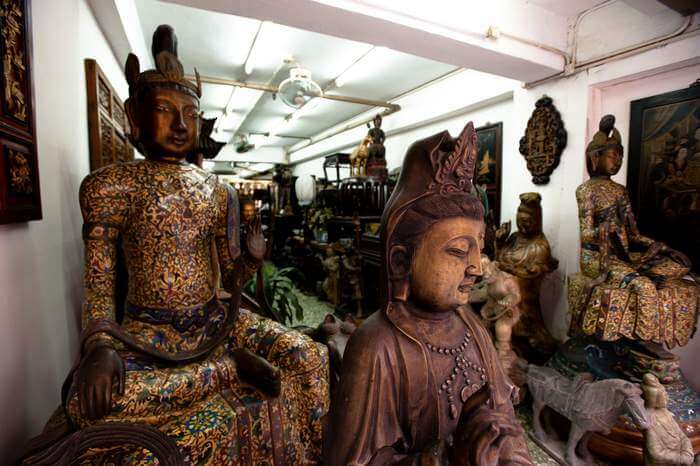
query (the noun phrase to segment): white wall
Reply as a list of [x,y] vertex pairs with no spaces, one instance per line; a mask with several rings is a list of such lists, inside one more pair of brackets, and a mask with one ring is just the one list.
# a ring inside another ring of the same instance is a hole
[[[587,178],[585,167],[585,146],[597,129],[599,118],[606,113],[616,114],[619,128],[624,138],[629,138],[629,104],[631,100],[685,87],[700,76],[699,63],[700,37],[695,36],[632,57],[602,65],[567,78],[543,84],[533,89],[524,89],[510,81],[513,94],[512,100],[466,112],[458,117],[386,139],[388,168],[400,165],[404,152],[413,141],[443,129],[449,129],[454,135],[469,119],[479,126],[487,121],[504,123],[501,219],[514,221],[520,192],[538,191],[542,197],[544,231],[560,264],[558,270],[548,276],[542,290],[543,315],[553,334],[560,339],[565,338],[569,322],[565,288],[566,276],[579,270],[579,236],[575,188]],[[554,172],[548,184],[539,186],[533,184],[524,159],[518,152],[518,144],[537,99],[545,94],[549,95],[560,112],[568,133],[568,142],[559,166]],[[420,118],[421,113],[427,117],[478,101],[494,94],[482,92],[485,84],[482,79],[475,81],[454,81],[441,101],[428,92],[413,96],[414,100],[397,114],[387,117],[384,125],[391,129],[396,126],[395,119]],[[367,129],[359,128],[303,149],[303,158],[326,153],[332,148],[346,150],[358,144]],[[680,366],[695,388],[700,390],[700,374],[696,371],[690,355],[700,350],[700,337],[696,336],[686,347],[675,352],[685,355]],[[294,167],[294,174],[310,173],[322,176],[322,159],[305,161]],[[626,162],[616,180],[625,184]],[[298,153],[292,156],[291,161],[298,160]],[[486,84],[495,85],[490,79]],[[509,82],[502,82],[505,89]]]
[[78,337],[82,266],[81,221],[77,197],[79,184],[89,169],[85,87],[83,58],[95,58],[123,98],[127,89],[120,66],[113,57],[84,0],[35,0],[32,6],[34,83],[38,152],[43,212],[43,221],[0,226],[0,357],[0,417],[4,424],[0,432],[0,462],[8,463],[30,436],[38,434],[51,413],[60,403],[60,386],[75,356]]

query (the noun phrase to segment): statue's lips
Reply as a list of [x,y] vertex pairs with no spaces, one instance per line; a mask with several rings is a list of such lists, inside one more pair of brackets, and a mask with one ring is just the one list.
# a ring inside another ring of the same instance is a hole
[[169,141],[175,145],[179,146],[183,145],[187,143],[187,138],[186,136],[184,137],[171,137]]

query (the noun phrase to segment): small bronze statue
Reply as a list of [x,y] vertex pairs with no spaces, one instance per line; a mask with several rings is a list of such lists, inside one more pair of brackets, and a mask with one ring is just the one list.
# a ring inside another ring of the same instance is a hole
[[366,176],[366,171],[367,161],[369,154],[369,146],[371,142],[371,138],[369,136],[365,136],[361,142],[350,154],[351,170],[351,176],[360,177]]
[[694,457],[693,447],[690,440],[678,424],[673,415],[667,408],[668,396],[665,388],[653,374],[648,373],[643,376],[642,390],[649,419],[649,428],[644,431],[644,458],[645,466],[693,465]]
[[522,193],[520,197],[521,203],[518,209],[516,219],[518,231],[510,235],[510,222],[504,222],[496,232],[496,256],[501,269],[517,277],[522,300],[520,307],[523,315],[514,329],[514,334],[522,343],[518,345],[524,357],[535,362],[542,363],[556,350],[556,342],[547,329],[542,317],[539,294],[544,276],[558,267],[558,261],[552,256],[550,246],[542,230],[542,218],[541,197],[538,193]]
[[292,186],[292,173],[289,167],[285,165],[278,165],[275,170],[273,180],[277,185],[276,213],[280,213],[284,215],[290,215],[293,213],[291,192]]
[[[620,379],[610,379],[594,382],[590,373],[580,373],[573,379],[568,379],[554,369],[530,365],[528,369],[528,386],[533,399],[533,424],[536,438],[543,443],[558,440],[557,432],[541,420],[544,407],[550,408],[571,421],[571,427],[565,451],[562,456],[570,466],[597,465],[587,447],[588,439],[593,432],[609,433],[621,415],[626,414],[639,429],[643,430],[649,428],[649,419],[641,397],[642,392],[636,384]],[[577,455],[577,448],[583,455]]]
[[684,279],[692,264],[684,254],[641,234],[637,226],[626,188],[610,179],[621,168],[623,152],[620,133],[614,128],[615,117],[607,114],[600,121],[599,130],[587,147],[587,168],[591,178],[577,188],[576,195],[579,211],[581,246],[581,275],[572,277],[569,282],[570,305],[576,313],[570,333],[593,335],[603,341],[614,341],[624,338],[642,343],[651,354],[666,355],[661,345],[671,348],[687,344],[696,327],[699,286],[694,281]]
[[386,299],[383,308],[370,316],[352,335],[346,349],[339,388],[334,395],[328,432],[324,441],[324,461],[327,466],[419,464],[467,466],[482,466],[496,464],[532,465],[511,401],[515,390],[504,373],[488,333],[468,306],[469,296],[475,281],[482,273],[480,259],[484,209],[478,198],[471,194],[477,144],[475,128],[469,122],[456,140],[445,131],[412,144],[405,157],[400,178],[382,216],[381,234],[383,278],[381,283]]
[[342,258],[343,281],[346,288],[349,292],[349,301],[355,304],[355,317],[359,318],[363,318],[363,309],[362,302],[364,297],[362,275],[361,259],[355,248],[352,247],[347,249]]
[[368,136],[371,140],[368,150],[368,158],[366,171],[368,176],[384,179],[388,177],[385,154],[386,150],[384,144],[386,137],[384,132],[381,128],[382,122],[382,118],[381,114],[377,114],[373,120],[373,127],[369,129]]

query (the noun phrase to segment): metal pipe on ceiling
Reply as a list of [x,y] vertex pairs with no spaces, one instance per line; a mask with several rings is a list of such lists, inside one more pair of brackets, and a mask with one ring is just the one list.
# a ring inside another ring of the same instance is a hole
[[[344,125],[329,132],[323,132],[316,136],[306,141],[296,144],[287,150],[287,158],[290,155],[318,142],[328,139],[341,133],[369,123],[373,121],[375,114],[369,116],[356,122]],[[449,78],[464,71],[464,68],[457,68],[449,72],[426,82],[393,98],[392,102],[413,94],[439,82]],[[397,110],[388,109],[381,113],[382,117],[395,113],[402,108],[395,104],[391,104],[396,106]],[[352,118],[357,118],[357,115]]]
[[[392,113],[400,110],[400,106],[388,102],[363,98],[323,93],[315,97],[331,100],[369,106],[387,108],[385,109],[393,110]],[[278,86],[244,82],[230,79],[207,76],[200,76],[200,81],[204,83],[226,85],[237,87],[247,88],[272,93],[278,93],[279,89]],[[197,78],[192,75],[186,75],[187,79],[194,80]]]

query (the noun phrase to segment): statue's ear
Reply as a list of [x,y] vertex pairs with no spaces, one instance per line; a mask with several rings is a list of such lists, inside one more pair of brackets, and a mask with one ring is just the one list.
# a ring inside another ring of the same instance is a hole
[[389,250],[388,265],[389,271],[389,278],[391,285],[392,294],[391,299],[397,301],[406,301],[409,293],[409,286],[410,258],[407,248],[401,245],[392,245]]
[[402,245],[391,245],[389,253],[389,272],[392,277],[399,276],[404,276],[408,275],[410,268],[410,260],[407,249]]
[[135,113],[135,104],[132,98],[128,98],[125,102],[124,106],[130,129],[129,136],[130,141],[134,146],[138,146],[140,140],[141,132],[139,122],[136,117]]

